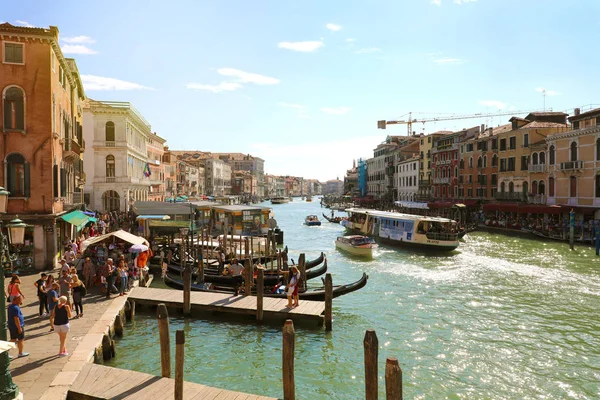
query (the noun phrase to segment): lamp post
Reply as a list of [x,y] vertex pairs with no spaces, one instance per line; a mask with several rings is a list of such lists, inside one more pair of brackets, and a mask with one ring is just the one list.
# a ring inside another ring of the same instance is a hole
[[[12,221],[16,223],[8,225],[9,231],[8,240],[2,231],[2,221],[0,218],[0,259],[2,263],[2,271],[0,274],[0,285],[4,290],[4,263],[13,261],[17,258],[10,255],[8,246],[9,240],[15,244],[22,244],[24,238],[25,224],[18,218]],[[8,352],[4,352],[0,354],[0,400],[11,400],[16,398],[19,393],[18,387],[13,383],[9,367],[10,363]],[[6,299],[3,294],[0,298],[0,340],[7,341],[7,330]],[[0,214],[6,214],[7,210],[7,201],[9,192],[0,186]]]

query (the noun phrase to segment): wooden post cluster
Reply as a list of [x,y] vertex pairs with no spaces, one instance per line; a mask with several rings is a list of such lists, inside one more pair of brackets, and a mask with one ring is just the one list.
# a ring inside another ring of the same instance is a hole
[[397,358],[387,358],[386,361],[385,379],[386,385],[386,400],[402,400],[402,371],[399,365]]
[[332,278],[331,273],[327,273],[325,279],[325,321],[326,331],[332,331],[332,307],[333,291]]
[[262,322],[263,320],[263,305],[264,283],[264,271],[261,267],[259,270],[258,268],[257,285],[257,293],[256,297],[257,305],[257,309],[256,320]]
[[298,289],[305,290],[306,288],[306,270],[305,253],[301,253],[299,257],[298,264],[298,268],[300,273],[302,285],[302,287]]
[[[370,329],[366,331],[364,342],[365,383],[366,396],[364,397],[368,400],[376,400],[378,397],[378,340],[374,330]],[[402,371],[396,358],[387,358],[385,370],[386,400],[402,400],[403,396],[402,391]]]
[[191,310],[191,285],[192,275],[191,266],[186,263],[183,273],[183,312],[186,316],[190,314]]
[[176,348],[175,371],[175,379],[174,396],[175,400],[183,400],[183,389],[184,361],[184,353],[185,335],[183,330],[176,330]]
[[197,282],[201,284],[204,283],[204,264],[202,258],[198,263]]
[[245,273],[245,291],[244,295],[246,296],[251,294],[251,288],[253,281],[253,272],[252,263],[251,261],[248,257],[245,261],[245,267],[244,265]]
[[167,309],[164,303],[160,303],[157,307],[157,313],[160,345],[161,361],[161,373],[162,377],[171,378],[171,365],[170,348],[169,325],[169,318]]
[[295,340],[295,334],[294,325],[292,320],[286,320],[283,329],[283,343],[282,366],[284,400],[295,400],[295,383],[294,374]]

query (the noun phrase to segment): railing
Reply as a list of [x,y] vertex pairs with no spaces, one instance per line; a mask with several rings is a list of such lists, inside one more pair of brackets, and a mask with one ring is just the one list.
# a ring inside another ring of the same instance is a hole
[[65,138],[64,141],[63,146],[64,156],[77,156],[82,153],[80,152],[82,151],[81,147],[79,143],[73,139],[69,138]]
[[527,197],[527,203],[532,204],[546,204],[546,196],[544,195],[539,194],[535,195],[532,195]]
[[568,162],[564,162],[560,163],[560,170],[563,171],[579,170],[583,169],[584,165],[584,161],[570,161]]
[[114,183],[116,181],[116,177],[106,177],[106,182],[109,183]]
[[434,178],[434,184],[448,184],[450,182],[450,178],[446,178],[448,177],[444,178]]
[[525,198],[523,194],[524,193],[516,192],[497,192],[495,196],[496,199],[501,200],[524,200]]
[[84,193],[82,192],[67,192],[67,196],[65,198],[64,204],[70,205],[81,204],[84,202]]
[[546,165],[544,164],[537,164],[535,165],[529,165],[528,170],[531,173],[540,173],[545,172],[546,168]]
[[115,147],[116,142],[114,141],[105,141],[105,147]]
[[444,160],[442,161],[437,161],[436,164],[439,165],[447,165],[451,163],[451,160]]
[[458,234],[444,233],[426,232],[426,237],[431,240],[446,241],[457,241],[458,239]]
[[431,180],[420,180],[419,182],[419,186],[429,186],[431,182],[429,181]]

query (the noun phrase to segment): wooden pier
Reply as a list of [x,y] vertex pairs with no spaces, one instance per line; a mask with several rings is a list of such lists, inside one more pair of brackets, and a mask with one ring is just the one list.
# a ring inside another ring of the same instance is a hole
[[[229,313],[243,315],[255,315],[257,311],[257,297],[219,293],[191,291],[190,296],[190,305],[192,310]],[[265,318],[277,318],[284,319],[316,321],[323,324],[325,316],[325,302],[305,300],[301,300],[299,306],[295,308],[287,308],[287,299],[263,297],[263,314]],[[138,287],[131,291],[128,298],[137,304],[146,305],[156,305],[162,303],[171,308],[183,308],[184,296],[184,291],[167,289],[145,288]]]
[[[143,400],[147,399],[160,400],[174,399],[175,380],[138,372],[88,363],[84,366],[66,395],[68,400],[84,400],[116,399]],[[275,400],[275,398],[261,396],[226,390],[188,382],[183,382],[183,391],[185,399],[227,400],[231,399],[240,400]]]

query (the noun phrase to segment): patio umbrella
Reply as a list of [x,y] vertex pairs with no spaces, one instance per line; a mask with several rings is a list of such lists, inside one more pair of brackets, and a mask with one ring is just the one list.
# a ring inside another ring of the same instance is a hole
[[129,249],[130,252],[143,252],[148,250],[148,246],[147,246],[143,244],[133,244]]

